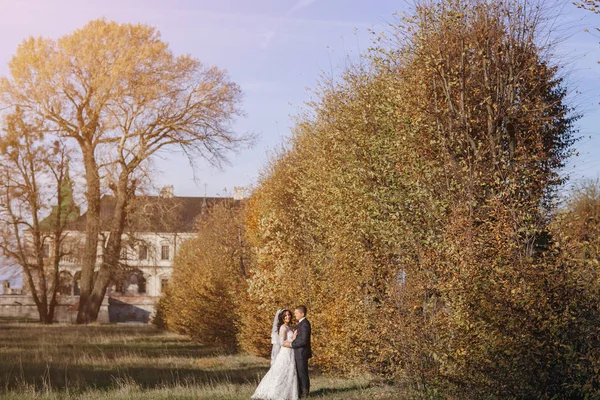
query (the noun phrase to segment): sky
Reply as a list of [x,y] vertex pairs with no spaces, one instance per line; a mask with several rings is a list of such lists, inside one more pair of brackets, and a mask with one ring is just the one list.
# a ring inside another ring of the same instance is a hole
[[[260,136],[254,147],[230,156],[230,163],[220,170],[202,162],[195,178],[185,158],[179,153],[162,154],[156,165],[156,186],[173,185],[177,196],[223,196],[231,193],[234,186],[246,186],[254,184],[272,154],[289,135],[293,120],[310,96],[310,89],[315,87],[321,73],[338,74],[348,59],[354,59],[372,44],[369,30],[380,31],[388,29],[388,24],[395,21],[394,13],[408,9],[405,1],[375,0],[117,0],[0,0],[0,75],[8,75],[8,64],[19,43],[29,36],[58,38],[84,25],[92,19],[103,18],[119,22],[144,23],[156,27],[175,54],[189,53],[207,65],[213,65],[227,70],[232,81],[240,85],[244,93],[243,108],[247,116],[236,121],[235,128],[242,132],[254,132]],[[600,64],[600,33],[595,35],[584,30],[600,26],[600,16],[576,8],[567,1],[558,11],[558,31],[567,38],[557,49],[557,56],[567,64],[567,83],[571,93],[569,101],[584,116],[577,123],[581,140],[576,144],[579,155],[570,162],[565,172],[571,175],[571,183],[600,176]]]

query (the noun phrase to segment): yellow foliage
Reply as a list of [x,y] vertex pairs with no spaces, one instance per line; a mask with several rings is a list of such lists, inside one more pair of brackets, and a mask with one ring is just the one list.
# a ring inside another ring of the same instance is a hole
[[[595,360],[578,369],[592,353],[583,338],[600,326],[596,316],[597,290],[580,279],[593,271],[570,258],[553,243],[546,212],[562,179],[559,173],[573,144],[573,115],[564,102],[565,92],[556,67],[544,57],[533,36],[523,33],[536,31],[538,9],[520,7],[520,2],[448,1],[422,3],[388,47],[375,47],[365,62],[349,68],[338,81],[324,80],[306,114],[299,116],[289,144],[271,161],[254,193],[249,238],[257,256],[249,279],[248,304],[257,305],[251,315],[271,315],[273,310],[291,301],[307,303],[313,328],[314,362],[323,367],[349,372],[361,369],[407,382],[424,396],[456,396],[460,398],[565,396],[589,394]],[[240,335],[249,350],[268,348],[268,338],[256,332],[268,332],[270,322],[263,318],[245,321]]]
[[[522,7],[519,1],[447,0],[421,3],[396,34],[397,42],[374,48],[362,63],[348,68],[338,81],[324,79],[306,113],[298,117],[289,144],[270,161],[250,199],[243,222],[253,259],[244,282],[246,294],[237,311],[238,341],[244,349],[266,356],[270,352],[269,334],[273,312],[280,307],[306,303],[313,328],[314,365],[344,372],[367,371],[408,384],[423,398],[589,398],[598,396],[600,304],[597,257],[589,257],[589,238],[572,240],[584,229],[572,222],[550,224],[553,196],[563,181],[559,173],[570,153],[575,118],[565,103],[565,92],[556,67],[544,55],[536,40],[538,9]],[[205,258],[225,265],[234,265],[220,246],[209,256],[190,251],[177,264],[190,267],[184,275],[201,307],[214,303],[207,289],[225,290],[219,270],[195,278],[191,266],[206,265]],[[187,320],[175,321],[185,333]],[[597,227],[587,223],[584,228],[594,233]]]
[[168,328],[180,333],[187,334],[199,342],[216,346],[229,350],[235,350],[238,346],[237,336],[240,328],[241,308],[246,298],[246,282],[247,270],[252,260],[252,254],[248,248],[245,237],[243,206],[232,200],[227,200],[216,205],[198,221],[198,232],[196,237],[184,242],[174,262],[174,270],[170,284],[161,302],[160,316]]

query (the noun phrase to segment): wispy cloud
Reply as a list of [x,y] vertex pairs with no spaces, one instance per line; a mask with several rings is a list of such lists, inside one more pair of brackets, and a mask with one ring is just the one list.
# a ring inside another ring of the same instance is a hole
[[284,15],[289,16],[294,13],[301,9],[305,8],[316,2],[316,0],[300,0]]
[[291,9],[286,12],[283,19],[280,19],[274,29],[269,31],[265,36],[265,38],[262,42],[260,46],[264,48],[268,47],[271,41],[275,36],[284,21],[289,17],[298,11],[304,8],[308,7],[318,0],[298,0]]
[[[272,30],[262,33],[260,36],[264,38],[260,44],[260,47],[264,48],[268,47],[269,44],[274,36],[275,36],[276,32],[275,30]],[[280,24],[280,22],[278,22],[277,25],[278,27]]]

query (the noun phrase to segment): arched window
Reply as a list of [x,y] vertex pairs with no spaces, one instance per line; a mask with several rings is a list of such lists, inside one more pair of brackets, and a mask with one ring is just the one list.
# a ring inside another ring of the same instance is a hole
[[61,295],[72,295],[73,285],[73,277],[70,272],[66,271],[61,271],[59,274],[57,289],[57,293]]
[[115,278],[114,282],[115,288],[115,292],[127,295],[140,295],[146,293],[146,280],[143,274],[140,270],[135,270],[131,271],[120,271]]
[[130,286],[131,285],[137,285],[137,293],[140,294],[145,294],[146,292],[146,280],[143,275],[143,273],[139,270],[134,270],[129,277]]
[[50,244],[46,243],[42,245],[42,254],[43,258],[49,258],[50,256]]
[[80,288],[79,284],[81,277],[81,271],[77,271],[74,276],[73,281],[73,295],[80,295]]

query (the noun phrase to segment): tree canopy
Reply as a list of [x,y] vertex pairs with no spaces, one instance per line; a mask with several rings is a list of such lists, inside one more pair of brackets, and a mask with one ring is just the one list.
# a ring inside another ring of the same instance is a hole
[[539,3],[524,1],[419,1],[412,14],[402,18],[377,40],[361,62],[347,68],[338,78],[324,78],[304,113],[298,116],[288,143],[268,164],[247,205],[246,233],[255,257],[247,281],[248,289],[238,339],[246,350],[267,355],[271,311],[290,304],[307,304],[313,329],[314,362],[323,368],[346,372],[365,371],[407,384],[421,398],[561,398],[595,396],[597,356],[598,302],[598,271],[593,261],[568,252],[564,232],[553,223],[556,193],[566,179],[561,173],[577,138],[574,123],[578,116],[569,106],[560,66],[553,62],[549,44],[542,40],[545,10]]
[[[10,75],[0,79],[0,103],[9,110],[20,110],[22,119],[30,124],[36,124],[44,133],[64,140],[79,156],[85,180],[86,234],[81,281],[81,292],[78,323],[94,322],[107,286],[117,270],[123,230],[129,202],[139,188],[150,180],[149,162],[161,151],[169,149],[182,151],[195,166],[201,159],[220,166],[232,152],[252,143],[253,135],[235,132],[232,121],[243,114],[240,108],[241,92],[239,86],[229,80],[226,72],[216,67],[207,67],[190,55],[174,55],[155,28],[141,24],[121,24],[104,20],[96,20],[57,40],[44,38],[30,38],[23,41],[9,64]],[[99,233],[100,197],[105,192],[112,192],[116,198],[110,238],[105,245],[102,265],[95,276]]]

